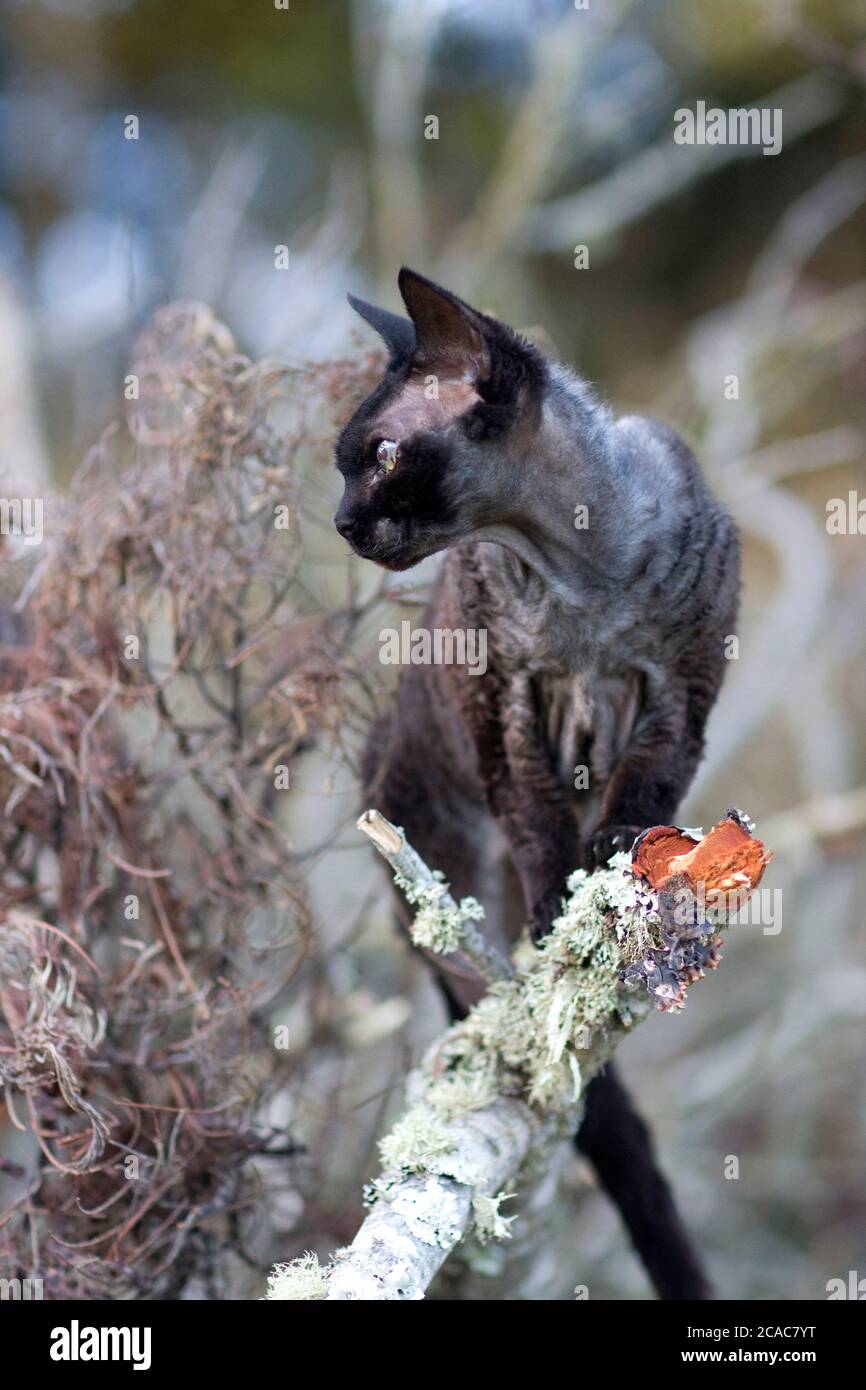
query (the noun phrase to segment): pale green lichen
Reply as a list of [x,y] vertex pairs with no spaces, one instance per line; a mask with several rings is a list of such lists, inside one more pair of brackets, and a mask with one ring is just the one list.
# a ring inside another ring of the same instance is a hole
[[427,1102],[442,1118],[447,1120],[459,1115],[482,1109],[494,1101],[497,1095],[495,1068],[485,1059],[479,1059],[479,1065],[474,1067],[468,1058],[463,1066],[443,1074],[439,1079],[436,1086],[427,1093]]
[[459,951],[467,923],[481,921],[484,916],[484,909],[474,897],[463,898],[458,904],[442,905],[449,894],[449,886],[440,872],[434,871],[432,880],[421,884],[411,881],[398,872],[394,876],[395,883],[403,892],[410,904],[419,908],[411,928],[412,938],[416,945],[444,955]]
[[504,1217],[499,1210],[504,1201],[513,1199],[516,1194],[501,1192],[493,1196],[478,1193],[473,1199],[474,1231],[479,1241],[484,1244],[491,1240],[505,1240],[511,1237],[510,1228],[517,1216]]
[[461,1216],[458,1198],[448,1185],[438,1181],[435,1176],[430,1176],[423,1187],[400,1186],[392,1200],[393,1209],[399,1214],[412,1234],[426,1244],[450,1249],[461,1236]]
[[398,1169],[405,1173],[419,1172],[430,1169],[434,1161],[455,1148],[455,1141],[443,1124],[427,1106],[419,1105],[408,1110],[390,1132],[380,1142],[380,1152],[385,1169]]
[[324,1299],[327,1293],[327,1275],[325,1270],[320,1264],[317,1256],[312,1252],[308,1252],[292,1262],[275,1265],[269,1275],[267,1299],[271,1301],[298,1301]]
[[[515,977],[492,985],[485,996],[436,1048],[435,1065],[424,1078],[423,1099],[428,1109],[448,1118],[482,1107],[498,1094],[523,1095],[532,1105],[571,1117],[585,1084],[608,1057],[618,1036],[646,1011],[651,1002],[622,983],[623,970],[658,941],[659,920],[655,898],[625,872],[629,858],[622,854],[613,857],[610,869],[590,875],[580,869],[571,875],[562,913],[539,946],[525,939],[514,953]],[[429,888],[412,894],[424,912],[430,903]]]

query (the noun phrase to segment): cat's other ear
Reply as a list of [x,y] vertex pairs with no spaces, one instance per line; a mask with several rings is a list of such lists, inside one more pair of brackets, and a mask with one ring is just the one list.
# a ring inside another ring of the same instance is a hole
[[415,341],[415,361],[421,368],[433,372],[479,382],[486,380],[490,374],[491,360],[485,332],[484,317],[451,293],[404,266],[399,273],[398,285],[414,327]]
[[389,350],[391,363],[404,361],[410,358],[414,352],[416,343],[415,330],[409,319],[373,305],[350,294],[346,297],[352,308],[381,336]]

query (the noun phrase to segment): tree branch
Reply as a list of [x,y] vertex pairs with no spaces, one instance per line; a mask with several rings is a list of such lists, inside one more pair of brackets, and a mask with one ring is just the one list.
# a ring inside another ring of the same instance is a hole
[[[670,1012],[684,1007],[687,986],[720,962],[720,928],[757,887],[769,858],[746,818],[731,810],[703,839],[674,827],[654,827],[636,840],[631,856],[616,854],[606,870],[572,873],[562,914],[539,946],[521,942],[511,975],[496,974],[488,994],[431,1047],[407,1084],[409,1107],[380,1145],[384,1172],[366,1191],[371,1210],[352,1243],[322,1268],[313,1254],[274,1269],[269,1280],[269,1300],[419,1300],[450,1251],[470,1230],[482,1240],[508,1238],[511,1220],[499,1207],[521,1184],[521,1170],[548,1162],[554,1146],[578,1126],[584,1090],[618,1043],[654,1006]],[[409,902],[421,906],[412,929],[415,942],[445,951],[460,948],[491,975],[504,963],[478,948],[477,905],[469,898],[456,905],[440,875],[431,871],[396,828],[374,811],[367,811],[358,824],[388,860]]]
[[[427,946],[441,954],[447,954],[450,949],[460,949],[480,975],[489,983],[513,977],[513,967],[485,937],[475,924],[483,914],[474,899],[464,899],[460,904],[456,903],[438,871],[432,871],[405,839],[402,832],[376,810],[364,811],[357,823],[358,828],[368,837],[394,870],[395,880],[404,890],[408,903],[422,906],[412,929],[413,938],[418,946]],[[453,932],[453,948],[446,936]]]

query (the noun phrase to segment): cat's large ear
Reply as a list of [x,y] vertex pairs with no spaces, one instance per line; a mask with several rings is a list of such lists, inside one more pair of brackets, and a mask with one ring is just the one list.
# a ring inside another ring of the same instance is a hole
[[350,294],[347,297],[352,308],[381,336],[389,350],[392,362],[405,360],[412,356],[415,349],[415,329],[409,319],[373,305]]
[[414,327],[415,339],[415,361],[421,367],[432,372],[458,376],[475,381],[484,381],[490,375],[491,359],[482,316],[454,295],[404,266],[399,273],[398,285]]

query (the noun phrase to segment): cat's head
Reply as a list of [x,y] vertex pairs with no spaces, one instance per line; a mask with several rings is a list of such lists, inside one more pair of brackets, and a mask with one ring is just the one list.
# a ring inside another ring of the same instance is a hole
[[391,356],[383,379],[343,429],[336,446],[336,462],[346,485],[335,519],[336,528],[358,554],[392,570],[408,569],[426,556],[468,539],[481,528],[497,524],[507,510],[516,450],[528,445],[546,380],[546,364],[535,348],[505,325],[475,309],[422,276],[403,267],[397,281],[409,315],[407,319],[350,297],[353,307],[383,337]]

